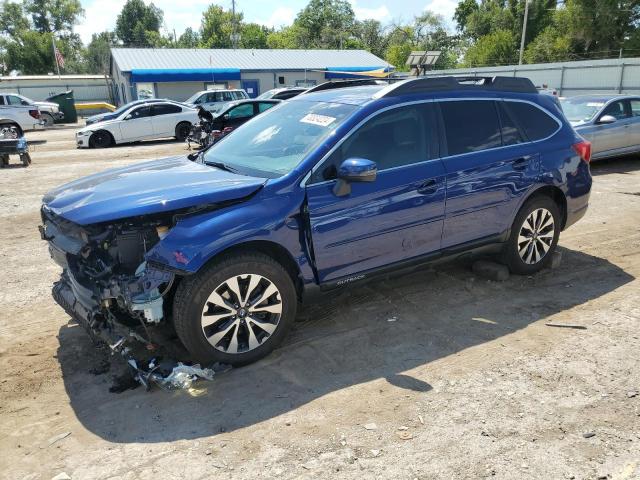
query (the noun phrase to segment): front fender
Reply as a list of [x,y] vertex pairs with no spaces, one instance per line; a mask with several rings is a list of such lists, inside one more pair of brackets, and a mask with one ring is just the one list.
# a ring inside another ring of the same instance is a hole
[[179,221],[159,243],[147,253],[147,260],[189,273],[195,273],[213,257],[226,250],[249,242],[260,241],[270,242],[286,249],[299,267],[304,279],[314,278],[304,246],[304,223],[301,212],[304,196],[302,191],[290,192],[273,195],[258,194],[242,204],[235,205],[218,210],[189,217]]

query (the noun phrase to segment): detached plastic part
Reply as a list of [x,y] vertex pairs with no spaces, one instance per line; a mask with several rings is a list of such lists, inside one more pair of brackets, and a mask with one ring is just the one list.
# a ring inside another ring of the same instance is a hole
[[151,295],[158,298],[155,298],[146,302],[134,303],[131,304],[131,310],[136,311],[143,311],[146,320],[150,323],[159,323],[163,318],[163,299],[160,295],[157,289],[151,293]]

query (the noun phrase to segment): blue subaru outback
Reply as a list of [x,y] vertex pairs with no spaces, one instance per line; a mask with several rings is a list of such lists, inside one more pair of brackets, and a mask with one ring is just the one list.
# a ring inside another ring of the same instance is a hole
[[55,300],[94,334],[143,323],[145,328],[171,321],[179,338],[195,359],[242,365],[259,359],[279,345],[294,320],[298,303],[319,293],[447,257],[479,252],[498,254],[514,274],[532,274],[547,265],[561,232],[585,215],[592,182],[589,166],[590,144],[576,134],[551,96],[539,94],[528,78],[414,78],[389,85],[355,86],[300,95],[260,115],[208,150],[192,155],[136,164],[83,178],[55,189],[43,198],[41,233],[63,273],[53,290]]

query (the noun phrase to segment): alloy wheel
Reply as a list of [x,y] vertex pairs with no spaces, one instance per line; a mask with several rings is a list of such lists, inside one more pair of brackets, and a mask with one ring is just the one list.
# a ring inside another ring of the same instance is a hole
[[554,239],[555,229],[554,218],[550,211],[544,208],[537,208],[528,215],[522,225],[518,237],[517,246],[519,255],[521,259],[525,264],[532,265],[536,264],[544,258],[550,249]]
[[202,312],[201,321],[202,330],[208,342],[216,349],[228,354],[236,354],[243,353],[253,350],[263,344],[277,329],[283,310],[282,298],[278,289],[273,282],[263,276],[255,274],[236,275],[228,279],[215,288],[206,301]]

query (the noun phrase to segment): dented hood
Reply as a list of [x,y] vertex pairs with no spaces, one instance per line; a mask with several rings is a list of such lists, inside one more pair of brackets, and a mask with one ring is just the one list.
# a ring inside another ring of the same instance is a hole
[[79,225],[85,225],[136,216],[172,211],[184,208],[243,198],[257,191],[265,183],[266,179],[235,174],[221,169],[193,162],[184,156],[180,156],[136,164],[128,167],[109,170],[83,178],[61,186],[47,193],[43,200],[45,206],[57,214]]

